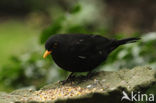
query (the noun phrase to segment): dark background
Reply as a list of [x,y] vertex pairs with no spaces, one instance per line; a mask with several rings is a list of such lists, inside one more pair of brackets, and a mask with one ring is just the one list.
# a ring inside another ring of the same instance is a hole
[[156,26],[156,0],[21,0],[0,0],[0,91],[11,91],[15,89],[26,87],[39,88],[46,84],[54,82],[65,79],[69,73],[61,69],[55,65],[51,58],[43,59],[42,56],[44,52],[44,44],[46,40],[50,35],[54,35],[58,33],[86,33],[97,34],[102,35],[106,37],[120,39],[130,37],[141,37],[142,39],[137,43],[125,45],[120,47],[113,52],[112,52],[107,61],[100,66],[97,70],[105,70],[109,71],[127,68],[131,69],[132,67],[139,66],[149,65],[154,69],[156,69]]

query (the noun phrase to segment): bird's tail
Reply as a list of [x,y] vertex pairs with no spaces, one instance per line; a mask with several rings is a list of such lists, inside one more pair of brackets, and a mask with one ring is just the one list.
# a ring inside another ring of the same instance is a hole
[[127,44],[128,43],[132,43],[137,41],[141,39],[142,38],[125,38],[127,39],[118,40],[118,45]]

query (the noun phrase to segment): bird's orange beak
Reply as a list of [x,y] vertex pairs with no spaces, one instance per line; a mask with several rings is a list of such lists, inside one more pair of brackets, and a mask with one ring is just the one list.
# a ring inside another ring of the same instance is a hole
[[43,56],[43,58],[45,58],[50,54],[53,52],[51,51],[46,50]]

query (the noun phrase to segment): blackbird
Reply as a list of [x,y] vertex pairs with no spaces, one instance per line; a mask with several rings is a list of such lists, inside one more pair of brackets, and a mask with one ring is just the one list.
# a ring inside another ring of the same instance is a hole
[[61,67],[63,69],[72,72],[72,73],[77,72],[87,72],[91,71],[101,64],[104,60],[105,61],[109,54],[115,49],[121,45],[128,43],[136,42],[136,41],[140,39],[141,38],[130,38],[119,40],[112,39],[106,38],[102,36],[98,35],[84,34],[57,34],[57,35],[50,36],[46,42],[45,47],[46,51],[43,56],[43,58],[45,58],[50,54],[51,54],[53,59],[57,65]]

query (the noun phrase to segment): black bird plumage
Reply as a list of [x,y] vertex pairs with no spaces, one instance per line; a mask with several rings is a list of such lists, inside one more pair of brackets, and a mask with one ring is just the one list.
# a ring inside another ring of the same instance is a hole
[[135,42],[140,39],[138,38],[130,38],[119,40],[105,38],[105,37],[97,35],[81,34],[56,34],[58,35],[51,36],[46,42],[45,46],[46,50],[51,51],[53,52],[50,52],[55,63],[63,69],[72,72],[87,72],[91,71],[101,64],[103,62],[104,62],[110,53],[119,46],[128,43]]

